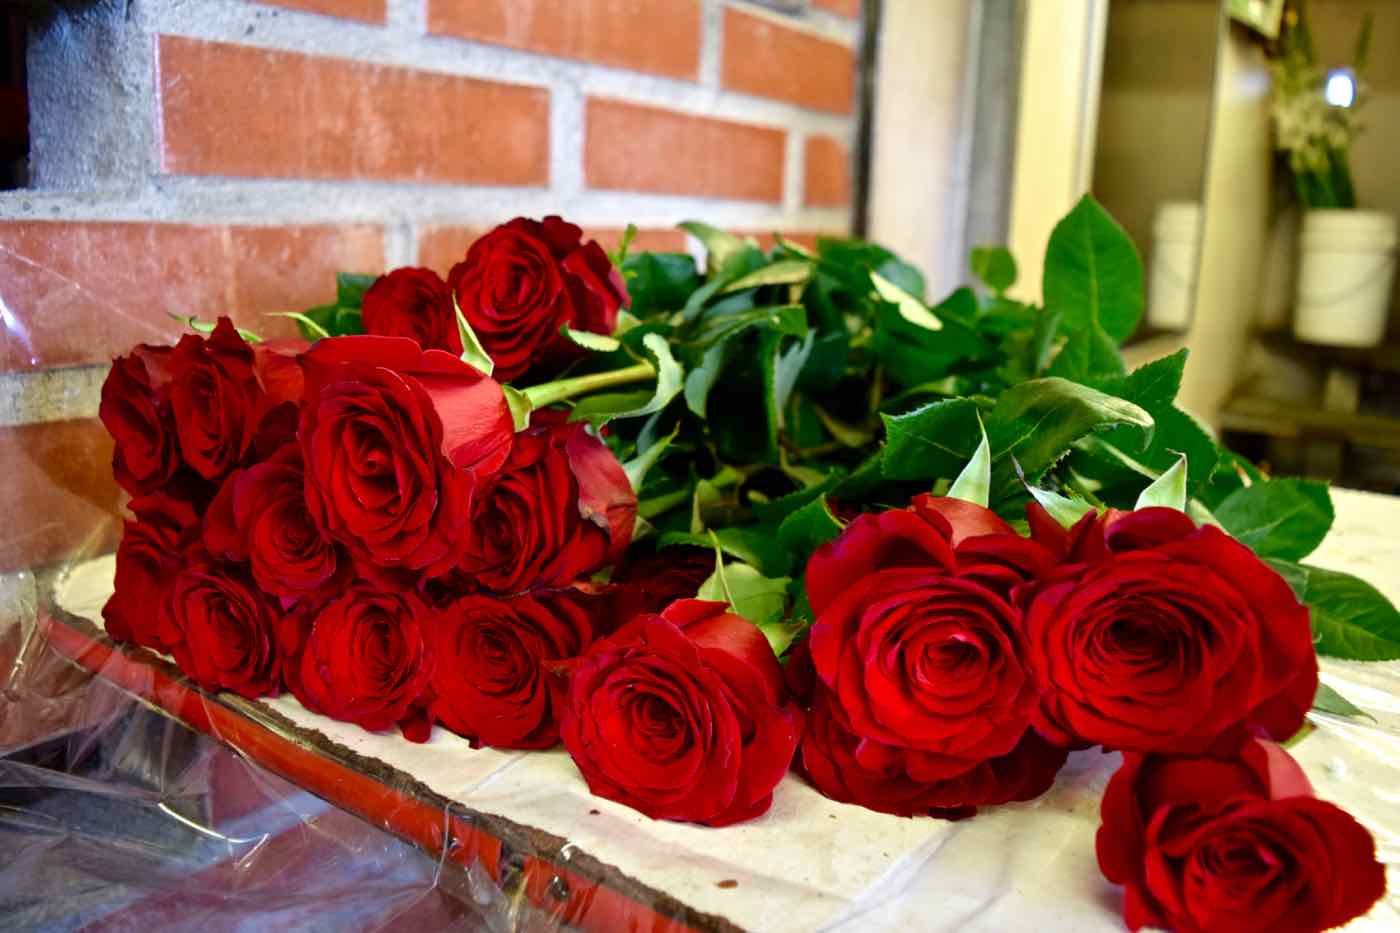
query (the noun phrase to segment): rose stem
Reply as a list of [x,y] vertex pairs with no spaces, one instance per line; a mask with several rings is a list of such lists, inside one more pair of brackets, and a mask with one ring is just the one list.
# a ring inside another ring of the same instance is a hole
[[520,391],[530,400],[533,409],[538,409],[553,403],[602,388],[644,380],[655,376],[655,368],[650,362],[641,362],[631,366],[615,370],[563,379],[526,388]]

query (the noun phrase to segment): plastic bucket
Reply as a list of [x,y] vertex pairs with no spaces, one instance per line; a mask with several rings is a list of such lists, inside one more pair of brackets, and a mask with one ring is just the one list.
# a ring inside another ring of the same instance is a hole
[[1397,233],[1396,217],[1380,212],[1348,210],[1317,210],[1306,213],[1300,235],[1300,259],[1294,333],[1300,341],[1334,346],[1365,347],[1379,345],[1385,334],[1395,270]]
[[1152,327],[1168,330],[1184,330],[1189,326],[1195,289],[1200,233],[1201,209],[1196,202],[1168,202],[1159,206],[1154,219],[1153,244],[1148,287],[1147,320]]

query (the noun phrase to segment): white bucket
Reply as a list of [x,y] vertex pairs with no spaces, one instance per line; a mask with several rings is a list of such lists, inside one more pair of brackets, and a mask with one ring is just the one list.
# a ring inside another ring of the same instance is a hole
[[1298,241],[1300,221],[1300,210],[1290,207],[1276,214],[1271,222],[1266,243],[1259,304],[1255,321],[1256,329],[1265,332],[1279,331],[1289,326],[1298,276]]
[[1367,347],[1378,345],[1385,335],[1396,260],[1397,224],[1394,216],[1381,212],[1348,210],[1314,210],[1306,213],[1301,230],[1297,306],[1294,324],[1295,337],[1304,342],[1336,346]]
[[1200,237],[1201,209],[1197,202],[1167,202],[1159,206],[1154,219],[1152,256],[1150,266],[1147,305],[1147,321],[1154,328],[1179,331],[1189,327],[1195,288]]

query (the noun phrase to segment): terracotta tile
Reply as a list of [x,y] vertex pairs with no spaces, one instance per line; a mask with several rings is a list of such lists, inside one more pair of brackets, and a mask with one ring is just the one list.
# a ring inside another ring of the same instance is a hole
[[0,537],[0,572],[47,565],[69,558],[84,558],[112,550],[120,533],[120,491],[111,475],[112,441],[99,421],[85,419],[0,428],[0,473],[5,479],[0,485],[0,511],[12,530]]
[[255,2],[331,16],[359,20],[374,23],[384,23],[386,18],[386,0],[250,0]]
[[727,89],[784,100],[805,107],[845,114],[853,110],[855,84],[855,54],[848,46],[778,24],[770,19],[726,7],[724,17],[722,84]]
[[803,203],[812,206],[844,206],[850,203],[850,160],[845,145],[835,138],[823,136],[811,136],[805,142]]
[[701,5],[697,0],[465,0],[428,0],[428,32],[454,36],[550,55],[691,80],[698,76],[700,52]]
[[174,174],[325,179],[370,179],[462,184],[545,185],[549,179],[548,90],[345,60],[160,35],[157,56],[162,170]]
[[782,201],[785,132],[780,129],[705,117],[607,99],[589,98],[586,107],[585,175],[588,187],[772,202]]
[[0,222],[0,296],[10,325],[0,332],[0,371],[45,368],[106,361],[138,342],[173,342],[184,330],[169,314],[192,314],[209,320],[227,312],[240,325],[268,337],[296,333],[291,321],[263,316],[267,310],[299,310],[334,299],[336,271],[377,272],[383,269],[382,229],[364,225],[274,227],[104,222]]
[[859,17],[861,10],[861,0],[811,0],[812,6],[838,15],[852,18]]

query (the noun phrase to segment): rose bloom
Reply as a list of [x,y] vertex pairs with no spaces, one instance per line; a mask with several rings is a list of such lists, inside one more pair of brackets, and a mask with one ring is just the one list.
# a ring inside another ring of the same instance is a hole
[[588,434],[584,423],[566,423],[552,412],[538,412],[531,427],[517,435],[510,456],[491,486],[479,498],[473,514],[472,532],[459,566],[462,576],[474,585],[500,594],[517,593],[535,586],[567,586],[620,556],[629,543],[636,514],[636,498],[625,472],[605,443]]
[[536,749],[553,747],[559,741],[559,718],[566,686],[563,678],[544,669],[547,662],[577,657],[595,636],[589,612],[571,591],[542,591],[503,600],[478,594],[463,597],[443,613],[443,620],[434,630],[437,660],[431,711],[434,719],[477,744],[501,748]]
[[179,636],[170,649],[181,670],[203,688],[214,691],[226,690],[250,699],[279,691],[281,684],[281,663],[276,647],[276,625],[281,612],[271,599],[259,590],[244,566],[212,557],[198,543],[186,550],[184,566],[174,575],[164,593],[163,610],[168,624]]
[[830,694],[832,711],[842,728],[862,738],[903,749],[907,768],[921,782],[953,777],[983,761],[1009,753],[1025,735],[1039,700],[1028,661],[1020,611],[1010,597],[1012,589],[1054,568],[1055,560],[1047,549],[1019,535],[987,509],[959,500],[921,495],[908,509],[858,516],[836,540],[819,548],[807,565],[806,584],[815,620],[810,636],[810,653],[818,676]]
[[301,449],[294,441],[284,445],[267,460],[230,475],[207,511],[202,535],[208,550],[234,560],[249,561],[253,577],[263,591],[291,602],[320,588],[346,565],[338,559],[337,546],[320,532],[307,506]]
[[756,817],[770,808],[772,792],[791,764],[801,731],[802,713],[784,700],[781,669],[764,635],[751,623],[729,612],[726,604],[683,599],[657,615],[640,616],[589,648],[573,667],[560,735],[593,793],[625,804],[651,817],[722,826]]
[[1025,626],[1035,669],[1044,698],[1036,726],[1055,741],[1101,743],[1114,749],[1192,753],[1247,737],[1246,725],[1261,728],[1277,740],[1291,737],[1300,727],[1317,689],[1317,667],[1308,614],[1285,581],[1243,545],[1212,525],[1198,528],[1183,512],[1152,508],[1085,519],[1072,533],[1071,556],[1085,559],[1039,587],[1025,607]]
[[99,416],[114,441],[113,472],[118,484],[135,497],[165,488],[176,476],[182,465],[170,397],[170,348],[141,345],[125,356],[116,359],[102,387]]
[[200,534],[195,512],[188,502],[158,492],[131,500],[128,507],[136,519],[125,521],[123,535],[117,548],[114,590],[103,609],[104,627],[111,637],[166,653],[181,637],[162,609],[166,587],[184,565],[183,551]]
[[301,358],[307,381],[299,431],[305,469],[306,497],[311,514],[325,534],[344,545],[363,569],[390,568],[435,577],[452,569],[467,544],[473,494],[507,460],[514,434],[513,422],[500,385],[456,357],[439,350],[423,350],[410,339],[388,337],[354,336],[321,339]]
[[582,230],[554,215],[540,222],[518,217],[473,242],[464,260],[449,271],[448,286],[482,346],[495,363],[495,377],[510,382],[536,366],[552,367],[575,358],[579,349],[559,333],[564,324],[575,330],[609,334],[615,329],[619,309],[630,304],[623,278],[596,241],[581,242]]
[[1237,933],[1309,933],[1339,926],[1367,912],[1386,890],[1385,868],[1376,860],[1374,841],[1364,827],[1337,806],[1317,799],[1301,769],[1280,746],[1254,738],[1229,757],[1179,757],[1127,753],[1105,792],[1097,844],[1099,863],[1109,881],[1126,885],[1124,920],[1130,928],[1157,927],[1188,933],[1227,930]]
[[463,349],[451,295],[446,284],[435,271],[424,268],[400,268],[378,278],[363,297],[362,317],[365,333],[373,335],[403,337],[415,340],[423,349],[440,349],[459,356]]
[[829,693],[819,688],[807,718],[799,755],[803,773],[820,792],[831,799],[901,816],[925,815],[960,817],[973,815],[976,807],[1033,799],[1048,790],[1067,757],[1067,750],[1047,742],[1030,728],[1007,754],[985,760],[952,777],[921,781],[910,774],[911,764],[905,750],[856,736],[844,729],[831,713]]
[[411,591],[391,591],[359,581],[332,598],[305,600],[281,622],[278,633],[287,687],[307,709],[378,732],[398,724],[412,741],[427,741],[430,723],[423,711],[424,692],[433,670],[429,633],[437,623],[437,614]]

